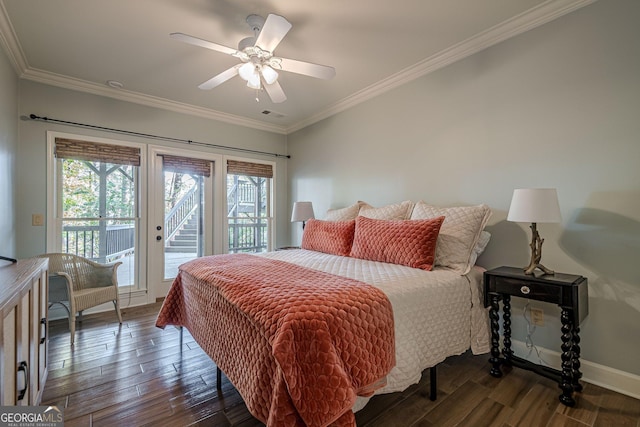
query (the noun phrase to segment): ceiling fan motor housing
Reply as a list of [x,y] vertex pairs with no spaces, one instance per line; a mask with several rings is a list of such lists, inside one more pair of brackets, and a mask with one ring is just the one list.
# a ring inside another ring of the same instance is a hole
[[242,39],[238,44],[238,50],[242,52],[243,50],[244,52],[246,48],[254,46],[256,41],[256,37],[249,37]]

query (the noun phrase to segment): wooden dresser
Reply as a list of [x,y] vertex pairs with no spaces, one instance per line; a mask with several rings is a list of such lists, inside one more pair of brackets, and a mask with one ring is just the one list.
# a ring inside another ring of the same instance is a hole
[[48,334],[47,317],[48,293],[48,259],[34,258],[19,261],[13,264],[0,260],[0,406],[25,405],[40,405],[47,374],[47,360]]

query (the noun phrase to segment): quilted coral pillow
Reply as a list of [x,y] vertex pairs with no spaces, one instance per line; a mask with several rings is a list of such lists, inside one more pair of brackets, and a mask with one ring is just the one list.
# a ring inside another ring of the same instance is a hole
[[436,246],[439,231],[445,217],[441,217],[427,220],[379,220],[360,216],[356,219],[355,233],[350,255],[352,257],[375,261],[404,265],[431,271],[434,262]]
[[354,236],[355,224],[355,220],[343,221],[327,221],[311,219],[306,222],[301,243],[301,248],[336,255],[345,256],[349,256],[351,249]]
[[411,212],[414,205],[413,201],[406,201],[396,204],[391,204],[376,208],[363,202],[358,215],[374,219],[393,220],[405,220],[410,218]]
[[423,202],[417,202],[412,212],[411,219],[425,219],[444,216],[445,220],[440,230],[437,244],[435,266],[446,267],[464,274],[468,273],[472,266],[472,252],[477,243],[481,233],[491,215],[491,210],[487,205],[465,206],[441,208],[428,205]]
[[360,201],[352,205],[344,208],[336,209],[329,209],[326,214],[324,219],[327,221],[345,221],[352,220],[356,218],[359,212],[361,205],[365,203]]

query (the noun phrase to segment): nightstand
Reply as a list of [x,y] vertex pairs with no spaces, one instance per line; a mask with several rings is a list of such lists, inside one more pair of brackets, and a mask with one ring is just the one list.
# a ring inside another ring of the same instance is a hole
[[[581,276],[559,273],[552,275],[525,275],[522,268],[501,267],[484,272],[484,306],[490,308],[491,338],[491,376],[502,377],[500,365],[504,364],[526,369],[557,381],[562,392],[558,399],[566,406],[575,406],[573,392],[583,390],[579,381],[582,376],[580,369],[579,325],[588,314],[588,292],[587,279]],[[511,346],[511,296],[557,304],[561,309],[562,366],[560,370],[545,366],[541,366],[514,355]],[[502,357],[500,350],[499,322],[500,299],[503,303],[503,340]]]

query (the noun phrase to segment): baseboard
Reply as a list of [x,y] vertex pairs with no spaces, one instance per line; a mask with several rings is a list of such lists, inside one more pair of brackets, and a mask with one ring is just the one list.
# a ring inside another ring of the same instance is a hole
[[[582,381],[589,383],[617,392],[627,395],[634,398],[640,399],[640,376],[586,360],[582,357],[580,360],[583,376]],[[556,369],[560,369],[561,363],[561,353],[536,345],[538,352],[529,349],[524,342],[512,339],[512,348],[515,354],[534,363],[540,363],[541,359],[543,364],[552,367]]]

